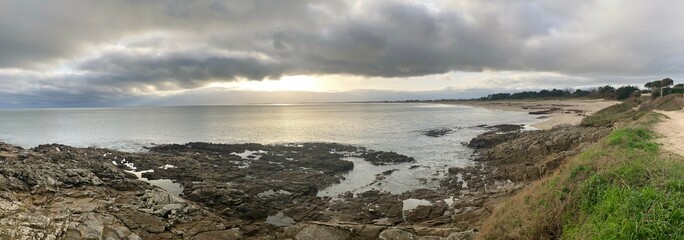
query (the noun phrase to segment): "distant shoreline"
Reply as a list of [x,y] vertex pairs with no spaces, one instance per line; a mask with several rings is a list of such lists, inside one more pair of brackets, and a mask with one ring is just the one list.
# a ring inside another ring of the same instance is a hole
[[542,116],[546,116],[544,121],[530,125],[533,127],[544,130],[549,129],[561,125],[576,125],[580,123],[583,118],[592,114],[604,108],[621,103],[613,100],[595,99],[544,99],[542,100],[510,100],[494,101],[472,100],[450,100],[435,102],[432,103],[462,105],[485,108],[495,110],[536,113]]

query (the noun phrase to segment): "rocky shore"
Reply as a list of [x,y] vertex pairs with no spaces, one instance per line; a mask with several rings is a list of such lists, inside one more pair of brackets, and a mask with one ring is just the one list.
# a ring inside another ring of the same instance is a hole
[[[490,130],[465,144],[477,150],[472,160],[477,164],[464,168],[450,168],[437,189],[420,189],[400,194],[392,194],[375,190],[356,194],[350,192],[336,197],[320,197],[318,191],[344,180],[344,175],[354,168],[354,164],[344,158],[357,157],[376,165],[395,165],[410,168],[415,159],[392,152],[374,151],[360,147],[329,143],[286,144],[282,145],[193,143],[154,146],[144,153],[131,153],[95,148],[76,148],[55,144],[26,149],[6,144],[0,146],[0,238],[5,239],[335,239],[470,239],[475,236],[482,220],[487,217],[498,200],[510,195],[527,184],[555,170],[561,163],[608,133],[608,129],[574,126],[558,127],[541,131],[524,131],[520,125],[480,126]],[[377,175],[378,179],[403,169],[396,168]],[[435,138],[449,131],[438,131]]]

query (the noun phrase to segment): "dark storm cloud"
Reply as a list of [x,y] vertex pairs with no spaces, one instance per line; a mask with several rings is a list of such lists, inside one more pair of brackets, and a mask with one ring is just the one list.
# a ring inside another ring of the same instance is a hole
[[[491,71],[550,72],[599,80],[612,76],[645,77],[681,74],[684,67],[684,30],[679,25],[683,20],[684,2],[672,0],[654,1],[637,0],[628,2],[579,0],[575,1],[550,0],[546,1],[416,0],[372,1],[333,0],[329,1],[235,0],[228,1],[206,0],[189,1],[179,0],[73,0],[51,1],[29,0],[0,0],[0,75],[8,87],[1,91],[33,95],[46,90],[87,98],[98,94],[124,96],[147,92],[196,88],[215,81],[253,80],[298,74],[347,74],[374,77],[409,77],[457,71]],[[547,80],[561,82],[567,78]],[[48,96],[59,98],[58,94]]]
[[225,56],[219,55],[179,52],[174,52],[156,55],[146,54],[131,54],[119,53],[109,54],[86,60],[75,67],[80,70],[86,71],[91,78],[90,82],[97,85],[122,87],[140,85],[149,85],[162,90],[168,87],[171,91],[175,88],[194,88],[202,86],[211,81],[222,81],[240,78],[249,79],[262,79],[267,77],[276,78],[280,76],[283,71],[283,65],[267,60],[258,58],[258,56]]
[[[47,1],[37,0],[0,0],[0,67],[35,66],[39,64],[47,64],[58,59],[67,59],[89,54],[91,50],[96,50],[99,44],[115,42],[122,38],[146,32],[169,31],[191,35],[207,36],[206,42],[214,36],[245,36],[254,37],[254,33],[264,28],[292,25],[306,26],[306,13],[309,1],[242,0],[238,1],[225,1],[203,0],[190,1],[180,0],[104,0],[100,1],[80,0]],[[171,42],[176,39],[166,39]],[[243,39],[250,41],[255,39]]]

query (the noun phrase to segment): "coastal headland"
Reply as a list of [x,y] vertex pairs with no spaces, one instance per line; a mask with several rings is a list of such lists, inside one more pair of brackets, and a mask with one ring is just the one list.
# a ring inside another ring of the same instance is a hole
[[[505,234],[490,228],[494,225],[509,227],[515,210],[528,206],[515,201],[520,195],[535,192],[540,183],[567,171],[567,164],[614,133],[615,129],[642,121],[644,116],[651,116],[650,110],[637,110],[638,103],[595,100],[540,100],[534,101],[480,102],[476,101],[450,103],[510,111],[527,111],[544,117],[545,121],[534,126],[540,130],[527,130],[521,125],[477,126],[487,131],[464,145],[475,149],[472,167],[450,167],[437,188],[425,188],[397,194],[373,190],[356,194],[351,192],[337,196],[319,196],[318,192],[341,181],[355,167],[346,157],[357,157],[374,165],[397,166],[374,177],[379,180],[394,172],[412,168],[414,159],[400,154],[332,143],[304,143],[275,145],[190,143],[152,146],[147,152],[134,153],[95,148],[77,148],[56,144],[42,145],[28,150],[8,144],[0,144],[0,211],[4,216],[0,223],[0,238],[93,239],[458,239],[519,237],[512,227]],[[427,131],[423,134],[438,137],[448,133]],[[520,208],[501,207],[516,203]]]

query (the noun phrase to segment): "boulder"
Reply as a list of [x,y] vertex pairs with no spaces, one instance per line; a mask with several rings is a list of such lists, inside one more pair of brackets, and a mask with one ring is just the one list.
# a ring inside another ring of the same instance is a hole
[[232,228],[234,229],[226,230],[213,231],[203,232],[198,234],[193,237],[194,240],[214,239],[229,240],[236,240],[243,239],[243,235],[242,234],[238,228]]
[[381,240],[415,240],[416,238],[413,234],[403,230],[395,228],[389,228],[380,233],[378,238]]
[[470,240],[475,239],[476,232],[473,230],[469,230],[467,231],[459,232],[450,234],[446,239],[447,240]]
[[403,155],[393,152],[377,151],[372,152],[368,152],[364,154],[363,158],[367,161],[374,165],[383,165],[403,163],[410,162],[415,162],[414,158]]
[[317,225],[311,225],[306,227],[296,234],[294,238],[296,240],[343,240],[351,238],[351,233],[348,231],[333,227],[329,226]]

